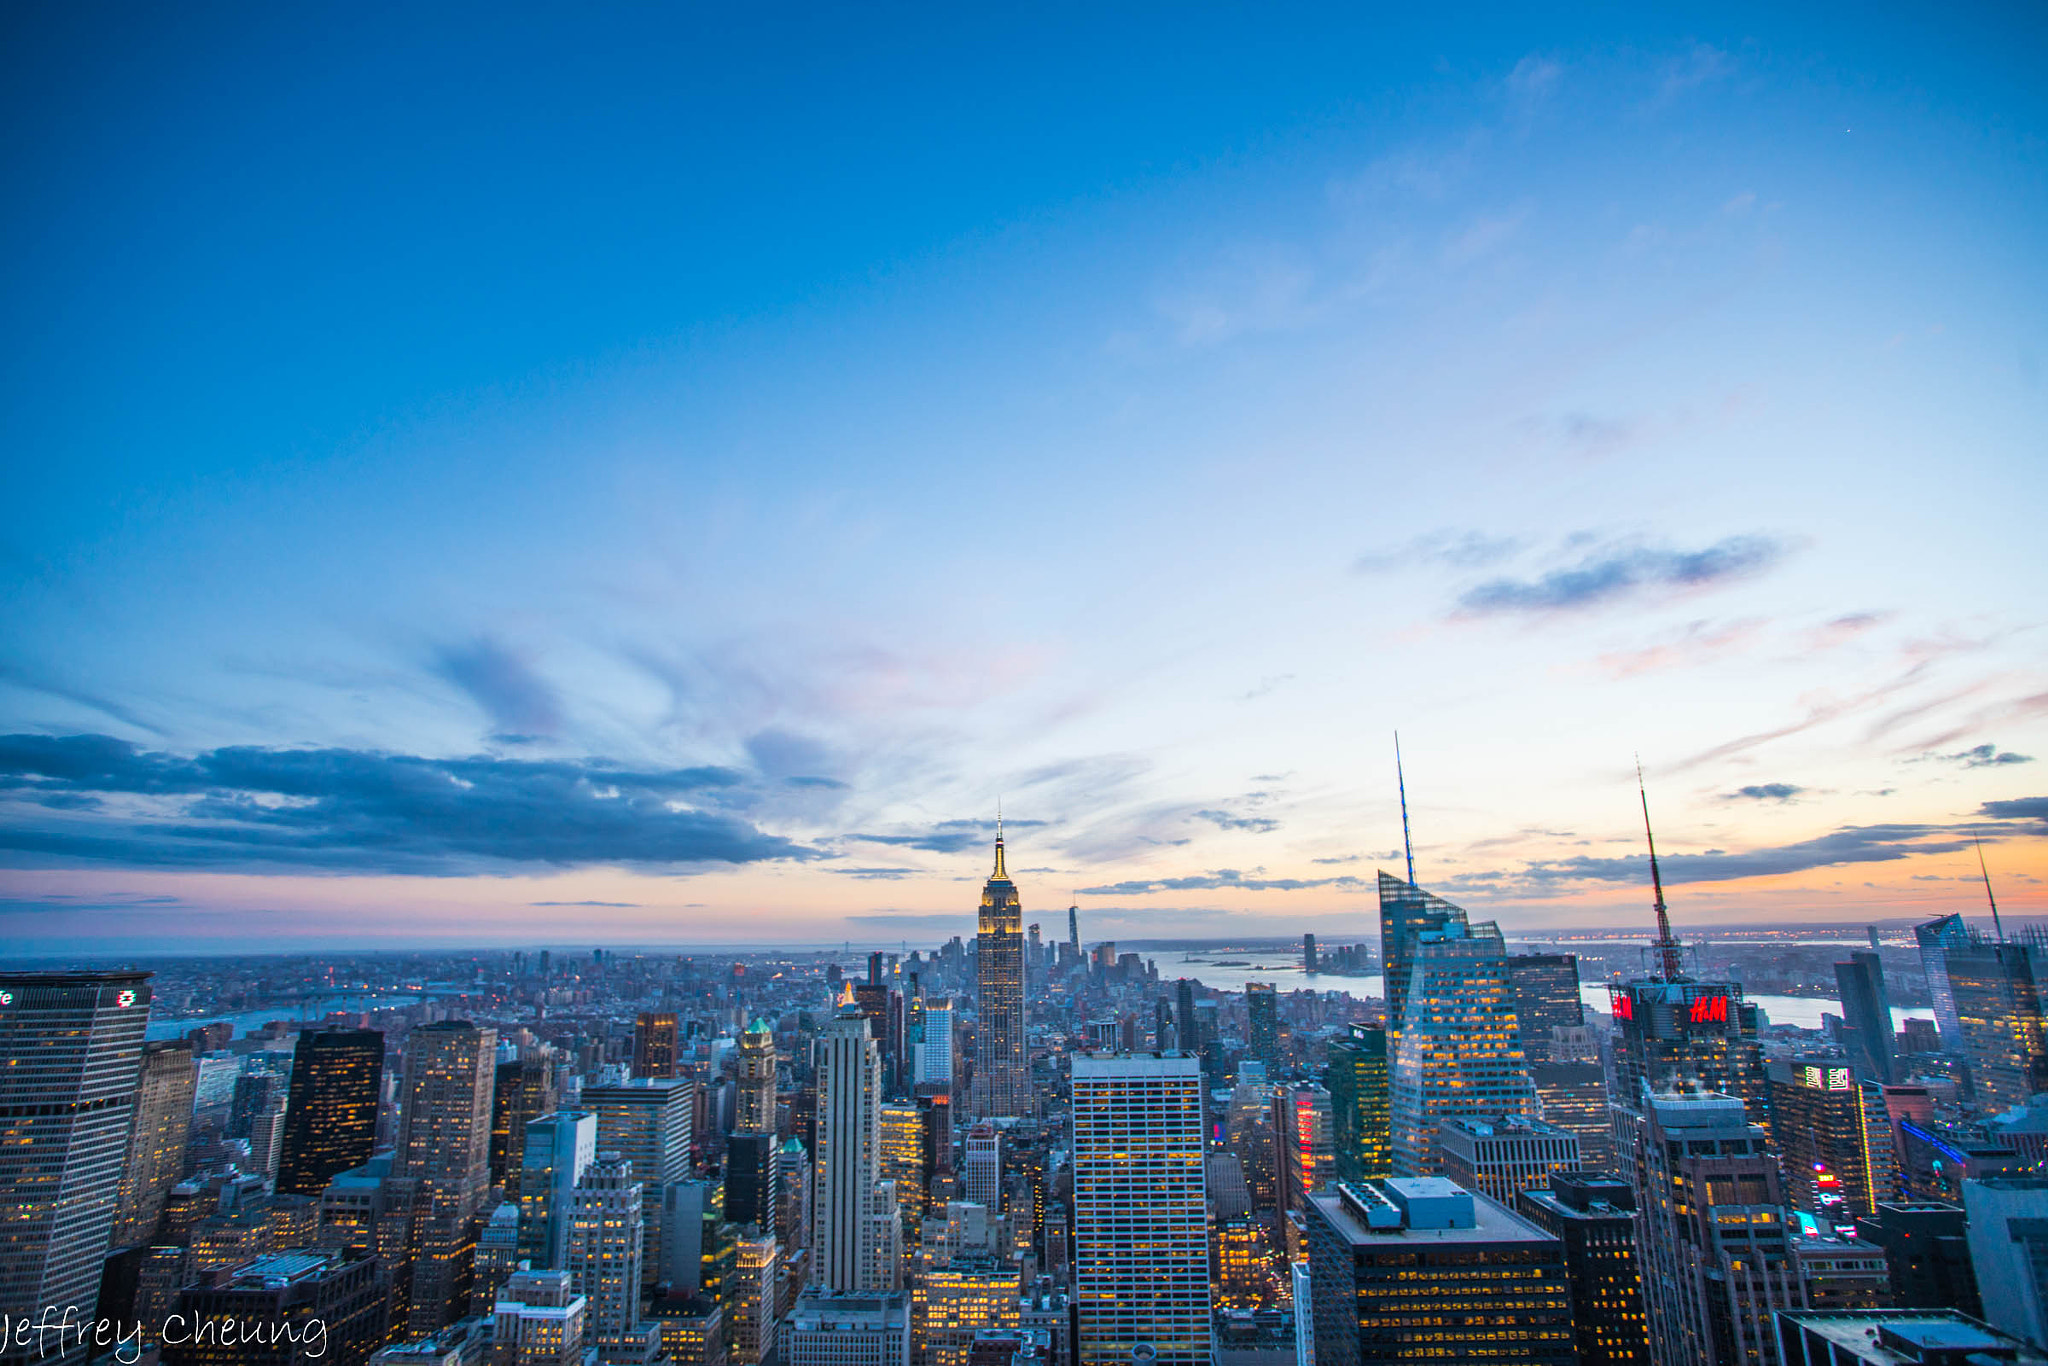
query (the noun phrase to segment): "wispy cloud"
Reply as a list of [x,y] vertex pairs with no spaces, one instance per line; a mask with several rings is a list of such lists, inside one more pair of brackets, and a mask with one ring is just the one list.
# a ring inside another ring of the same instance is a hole
[[1490,535],[1476,530],[1440,529],[1415,538],[1398,547],[1361,554],[1352,564],[1353,573],[1374,574],[1421,567],[1445,567],[1457,569],[1479,569],[1498,563],[1520,550],[1524,542],[1512,537]]
[[[940,822],[922,830],[902,832],[851,834],[848,838],[868,843],[896,846],[943,854],[956,854],[992,842],[996,831],[996,821],[977,819],[955,819]],[[1004,822],[1005,829],[1030,829],[1044,826],[1046,821],[1012,819]]]
[[1745,786],[1723,795],[1723,800],[1739,800],[1787,802],[1807,789],[1801,786],[1783,782],[1772,782]]
[[1995,744],[1985,743],[1952,753],[1926,753],[1918,756],[1915,762],[1940,762],[1956,764],[1966,769],[2015,765],[2033,762],[2033,757],[2008,750],[1999,750]]
[[463,645],[442,648],[433,661],[434,672],[466,693],[485,713],[494,729],[493,738],[506,743],[523,743],[556,736],[562,727],[562,707],[556,694],[520,657],[495,640],[482,637]]
[[1194,812],[1195,817],[1209,822],[1224,830],[1243,831],[1254,833],[1269,833],[1279,828],[1279,822],[1268,818],[1253,816],[1237,816],[1221,810],[1206,809]]
[[612,908],[638,908],[641,903],[594,900],[582,900],[580,901],[535,901],[526,904],[536,907],[589,907]]
[[1729,537],[1696,551],[1679,551],[1631,546],[1602,547],[1568,567],[1554,570],[1533,579],[1496,578],[1466,591],[1457,601],[1459,614],[1472,617],[1511,614],[1545,614],[1582,610],[1635,597],[1698,590],[1757,575],[1777,564],[1788,553],[1785,543],[1773,537],[1755,534]]
[[1367,885],[1363,879],[1349,875],[1319,879],[1271,878],[1246,874],[1234,869],[1220,869],[1205,874],[1161,879],[1132,880],[1079,889],[1083,895],[1141,895],[1165,891],[1214,890],[1228,888],[1252,891],[1289,891],[1325,887],[1363,887]]

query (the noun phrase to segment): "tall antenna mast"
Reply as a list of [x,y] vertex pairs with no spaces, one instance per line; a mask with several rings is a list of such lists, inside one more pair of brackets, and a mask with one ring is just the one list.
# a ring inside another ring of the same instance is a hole
[[2000,919],[1981,845],[1981,839],[1973,835],[1973,839],[1980,864],[1980,873],[1983,879],[1998,940],[2002,945],[2005,941]]
[[1664,980],[1677,981],[1683,976],[1680,946],[1671,931],[1661,879],[1639,755],[1636,762],[1639,784],[1639,792],[1644,816],[1654,894],[1654,907],[1659,935],[1655,946],[1659,953]]
[[1416,886],[1416,881],[1408,812],[1405,794],[1405,781],[1402,764],[1397,730],[1394,735],[1397,763],[1397,785],[1399,790],[1407,875],[1407,880],[1411,887]]

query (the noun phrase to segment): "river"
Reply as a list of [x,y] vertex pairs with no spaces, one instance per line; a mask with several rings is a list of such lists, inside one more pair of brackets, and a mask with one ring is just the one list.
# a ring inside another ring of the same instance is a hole
[[412,1005],[431,998],[422,995],[388,994],[337,994],[312,998],[302,1002],[276,1005],[249,1011],[174,1019],[151,1019],[145,1036],[151,1040],[175,1039],[204,1024],[225,1021],[234,1025],[234,1036],[238,1039],[249,1031],[275,1020],[316,1020],[331,1011],[364,1012]]

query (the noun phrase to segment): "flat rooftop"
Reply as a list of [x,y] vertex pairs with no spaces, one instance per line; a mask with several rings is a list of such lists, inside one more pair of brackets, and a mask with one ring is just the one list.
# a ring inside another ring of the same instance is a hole
[[2048,1366],[2048,1358],[2029,1344],[1960,1313],[1946,1309],[1874,1310],[1780,1311],[1784,1319],[1875,1366],[1918,1366],[1931,1355],[1939,1359],[1954,1353],[1992,1351],[2015,1353],[1994,1359],[2018,1366]]
[[1471,1195],[1475,1223],[1469,1228],[1427,1229],[1392,1228],[1370,1229],[1336,1192],[1311,1195],[1308,1200],[1328,1219],[1332,1227],[1355,1247],[1413,1246],[1419,1243],[1483,1244],[1556,1242],[1554,1236],[1479,1193]]

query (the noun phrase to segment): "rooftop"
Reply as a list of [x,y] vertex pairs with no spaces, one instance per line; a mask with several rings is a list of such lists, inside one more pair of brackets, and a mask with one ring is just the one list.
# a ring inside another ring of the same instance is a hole
[[[1450,1228],[1371,1227],[1344,1194],[1334,1191],[1309,1196],[1310,1203],[1325,1217],[1336,1233],[1356,1248],[1433,1243],[1465,1244],[1544,1243],[1555,1242],[1552,1235],[1481,1194],[1470,1194],[1472,1221],[1471,1226]],[[1453,1190],[1465,1194],[1454,1182],[1441,1182]],[[1420,1178],[1424,1181],[1440,1182],[1442,1178]]]
[[2048,1366],[2048,1358],[2027,1343],[1958,1312],[1944,1309],[1780,1311],[1778,1317],[1875,1366],[1918,1366],[1930,1362],[1951,1362],[1979,1352],[1997,1354],[1986,1359],[2022,1366]]

